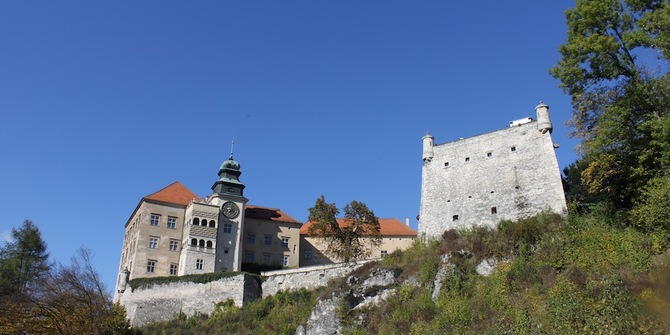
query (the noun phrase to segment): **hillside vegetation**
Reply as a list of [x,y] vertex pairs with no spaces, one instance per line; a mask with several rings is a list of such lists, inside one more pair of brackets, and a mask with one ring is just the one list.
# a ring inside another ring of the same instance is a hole
[[[553,214],[544,213],[518,222],[502,221],[497,229],[480,228],[464,231],[446,231],[441,241],[417,242],[409,251],[393,253],[382,261],[358,270],[359,274],[377,267],[399,269],[401,274],[394,294],[380,304],[351,311],[344,304],[336,311],[346,334],[427,334],[442,333],[465,334],[667,334],[670,330],[670,272],[670,256],[665,251],[665,242],[654,235],[631,228],[621,228],[606,218],[593,213],[563,218]],[[211,316],[203,315],[148,325],[138,330],[145,334],[242,334],[263,333],[294,334],[298,325],[305,324],[317,299],[329,297],[344,286],[344,279],[318,291],[284,292],[252,303],[242,308],[233,307],[231,302],[222,302]],[[433,290],[438,270],[445,260],[452,265],[443,280],[441,292],[433,299]],[[476,274],[475,267],[485,259],[497,259],[496,269],[489,277]]]

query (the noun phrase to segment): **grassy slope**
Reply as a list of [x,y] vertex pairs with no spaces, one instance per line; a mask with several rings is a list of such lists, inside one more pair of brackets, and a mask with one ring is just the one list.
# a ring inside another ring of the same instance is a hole
[[[565,220],[550,214],[541,214],[533,218],[519,222],[502,222],[497,230],[479,228],[464,232],[448,231],[441,242],[416,243],[409,251],[393,253],[377,266],[402,268],[401,280],[412,278],[421,285],[401,284],[393,297],[376,307],[358,311],[338,310],[348,334],[427,334],[442,333],[467,334],[670,334],[670,279],[670,255],[660,252],[665,245],[653,237],[629,228],[616,228],[605,219],[590,216],[574,217]],[[330,292],[303,292],[283,293],[253,303],[241,309],[224,304],[211,316],[199,316],[150,325],[141,329],[144,334],[233,334],[256,333],[293,334],[297,326],[305,323],[318,295],[330,296]],[[437,301],[432,300],[433,283],[441,259],[446,253],[454,266],[443,282],[443,286]],[[475,268],[482,260],[491,258],[502,260],[491,277],[476,275]],[[334,282],[330,289],[342,286]]]

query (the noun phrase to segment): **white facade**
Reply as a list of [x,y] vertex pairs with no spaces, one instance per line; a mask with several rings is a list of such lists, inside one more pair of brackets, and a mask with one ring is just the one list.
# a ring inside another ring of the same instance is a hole
[[563,214],[567,211],[560,173],[551,136],[551,123],[549,119],[548,106],[541,104],[536,109],[540,122],[536,121],[516,124],[494,132],[442,144],[435,145],[433,135],[423,136],[423,153],[422,184],[419,226],[419,235],[435,238],[450,229],[461,229],[479,225],[495,227],[500,220],[515,220],[531,216],[545,210]]

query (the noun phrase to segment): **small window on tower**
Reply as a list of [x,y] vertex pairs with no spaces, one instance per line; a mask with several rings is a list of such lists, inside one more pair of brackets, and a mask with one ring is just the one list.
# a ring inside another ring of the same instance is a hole
[[489,152],[485,155],[489,158],[492,157],[492,152]]
[[497,207],[491,207],[491,214],[497,214]]
[[445,162],[444,165],[445,167],[449,167],[449,162]]
[[470,161],[470,157],[466,157],[465,160],[465,162],[469,162]]
[[232,233],[232,224],[230,223],[224,223],[223,228],[223,233],[227,233],[228,234]]
[[516,146],[512,146],[511,148],[511,152],[516,152],[517,149]]
[[452,220],[453,221],[457,221],[459,220],[459,216],[457,215],[453,215]]

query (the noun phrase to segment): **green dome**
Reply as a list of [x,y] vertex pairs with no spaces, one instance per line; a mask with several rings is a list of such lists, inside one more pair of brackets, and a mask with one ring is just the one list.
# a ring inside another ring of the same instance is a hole
[[233,170],[240,170],[240,166],[239,162],[235,161],[231,155],[229,159],[223,162],[220,168],[220,170],[232,169]]

